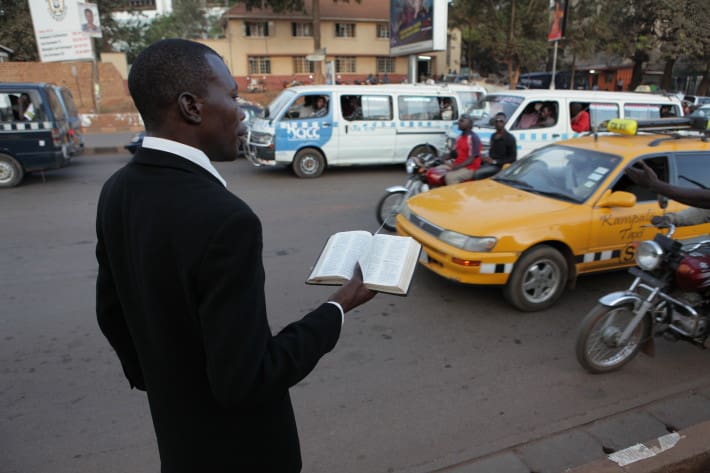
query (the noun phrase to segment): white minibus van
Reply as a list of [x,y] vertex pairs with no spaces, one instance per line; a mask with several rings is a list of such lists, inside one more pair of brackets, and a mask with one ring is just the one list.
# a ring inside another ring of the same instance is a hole
[[[667,116],[678,117],[683,115],[682,104],[678,97],[656,94],[574,90],[529,89],[497,92],[487,94],[478,108],[469,111],[474,119],[474,130],[480,137],[485,151],[495,130],[492,118],[498,113],[504,113],[507,119],[505,127],[517,139],[518,157],[523,157],[533,150],[556,141],[575,137],[593,130],[602,123],[613,118],[654,119]],[[580,109],[588,114],[590,125],[588,129],[573,130],[573,111]],[[448,146],[452,145],[459,133],[457,129],[453,129],[449,133]],[[551,118],[541,119],[542,109]],[[446,148],[441,148],[438,152],[444,152]]]
[[[446,139],[446,134],[464,110],[476,106],[485,94],[485,89],[479,86],[455,85],[388,84],[384,85],[327,85],[299,86],[285,89],[265,109],[263,115],[252,122],[249,133],[247,156],[254,165],[290,165],[297,177],[310,178],[320,176],[327,166],[340,166],[395,163],[404,163],[409,156],[443,147]],[[324,101],[324,108],[318,108]]]

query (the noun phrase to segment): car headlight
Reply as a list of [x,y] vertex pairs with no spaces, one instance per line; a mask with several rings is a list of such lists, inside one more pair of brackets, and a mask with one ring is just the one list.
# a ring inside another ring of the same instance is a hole
[[268,145],[272,143],[273,135],[271,135],[266,133],[262,133],[252,132],[250,137],[251,141],[252,142],[258,144]]
[[439,238],[440,240],[458,248],[475,252],[487,252],[493,249],[498,240],[493,237],[474,237],[447,230],[440,233]]
[[638,247],[635,256],[636,263],[642,270],[651,271],[655,269],[659,266],[663,252],[662,248],[654,241],[650,240],[641,243]]

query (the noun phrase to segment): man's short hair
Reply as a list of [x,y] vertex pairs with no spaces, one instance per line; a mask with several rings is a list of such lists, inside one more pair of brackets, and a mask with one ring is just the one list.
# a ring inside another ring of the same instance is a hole
[[153,43],[140,53],[133,63],[128,78],[129,92],[148,130],[162,123],[167,108],[174,104],[182,93],[189,92],[202,97],[206,92],[208,82],[211,78],[212,73],[206,58],[211,54],[220,57],[214,50],[200,43],[182,39],[167,39]]

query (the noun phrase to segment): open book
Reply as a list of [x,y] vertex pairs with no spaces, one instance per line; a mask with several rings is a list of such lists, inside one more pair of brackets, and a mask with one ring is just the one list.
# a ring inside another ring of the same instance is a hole
[[329,238],[306,282],[310,284],[340,285],[351,279],[356,262],[360,263],[363,275],[363,283],[371,290],[395,294],[406,295],[414,272],[420,251],[421,245],[410,237],[406,237],[382,234],[373,235],[366,231],[347,231],[333,234]]

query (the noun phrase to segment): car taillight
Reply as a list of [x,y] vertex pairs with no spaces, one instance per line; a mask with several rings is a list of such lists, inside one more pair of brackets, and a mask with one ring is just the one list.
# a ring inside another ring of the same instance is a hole
[[62,142],[62,137],[59,129],[57,128],[52,128],[52,135],[53,145],[56,146],[61,146]]

